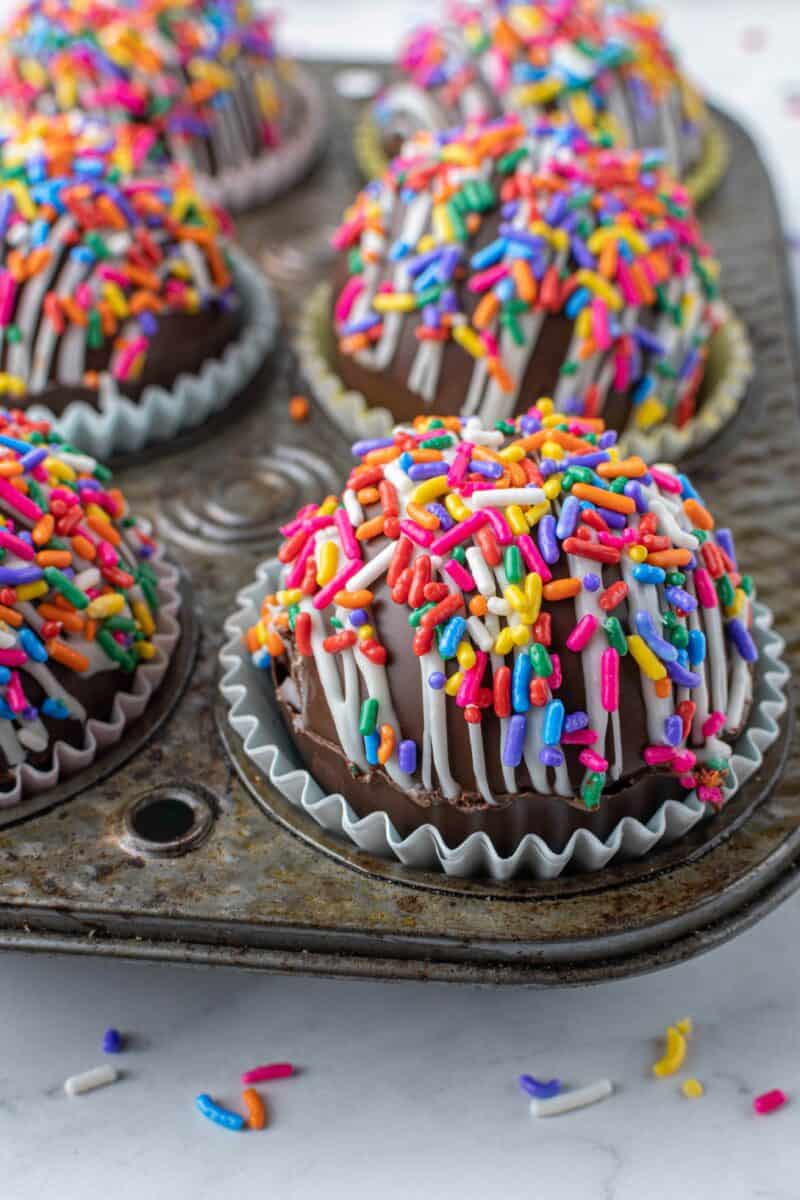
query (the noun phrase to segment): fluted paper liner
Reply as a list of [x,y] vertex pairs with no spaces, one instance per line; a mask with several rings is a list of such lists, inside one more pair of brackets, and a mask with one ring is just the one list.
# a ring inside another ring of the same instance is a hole
[[[542,879],[557,878],[571,861],[586,872],[601,869],[617,856],[639,858],[661,842],[667,844],[683,836],[710,812],[693,791],[683,801],[666,801],[646,824],[628,816],[622,819],[603,842],[588,830],[575,831],[564,849],[557,853],[539,835],[525,834],[512,856],[501,857],[486,833],[473,833],[459,845],[450,848],[434,825],[423,825],[405,838],[399,834],[386,813],[377,811],[360,819],[341,794],[326,795],[300,763],[299,754],[286,730],[270,678],[253,666],[241,637],[258,620],[263,598],[280,587],[281,565],[274,559],[258,567],[257,580],[237,595],[238,611],[227,620],[225,628],[229,638],[219,654],[223,675],[219,686],[229,706],[228,721],[242,741],[245,752],[273,788],[326,829],[345,836],[367,853],[397,859],[405,866],[417,869],[441,869],[448,875],[466,877],[481,876],[503,881],[521,874]],[[754,606],[754,636],[759,649],[755,693],[747,727],[736,742],[729,766],[735,783],[725,790],[728,799],[760,767],[765,750],[777,739],[780,719],[787,706],[785,691],[790,672],[781,659],[785,642],[773,629],[771,610],[757,601]]]
[[[719,185],[726,171],[730,154],[728,140],[721,125],[709,113],[706,123],[701,158],[683,177],[682,182],[695,205],[699,205],[713,193]],[[366,180],[381,176],[390,163],[383,149],[379,125],[375,119],[371,106],[367,106],[361,114],[355,126],[353,137],[354,154],[360,171]]]
[[[706,373],[704,402],[696,415],[680,428],[664,423],[647,432],[628,428],[620,437],[619,443],[623,454],[636,453],[649,463],[660,461],[675,462],[708,444],[736,414],[746,395],[754,372],[752,348],[745,328],[727,304],[720,302],[722,322],[711,338]],[[360,438],[382,437],[390,434],[397,421],[386,408],[369,406],[362,392],[347,389],[332,365],[333,333],[331,325],[332,285],[323,282],[314,289],[302,310],[295,345],[302,369],[315,396],[345,435]],[[437,413],[434,403],[426,411]],[[425,407],[420,398],[420,411]]]
[[235,288],[243,303],[243,324],[238,336],[224,350],[220,358],[206,361],[197,373],[180,375],[170,390],[156,385],[145,388],[137,401],[125,397],[111,381],[111,389],[102,395],[97,409],[82,400],[71,402],[60,416],[39,403],[31,404],[27,411],[32,420],[45,419],[70,443],[101,461],[117,455],[140,451],[148,444],[167,440],[188,429],[196,427],[223,409],[247,388],[275,343],[279,321],[278,307],[270,286],[258,269],[241,251],[231,248],[229,252]]
[[46,792],[62,780],[69,778],[86,768],[105,750],[118,742],[127,726],[143,714],[151,697],[161,684],[181,633],[180,614],[179,576],[176,568],[163,558],[163,548],[158,546],[150,562],[156,574],[159,608],[156,618],[156,630],[151,639],[156,651],[153,658],[138,665],[134,674],[130,691],[121,690],[115,695],[109,721],[92,718],[87,721],[83,747],[75,747],[56,739],[52,748],[52,765],[46,771],[24,763],[14,769],[15,785],[12,790],[0,791],[0,809],[7,809],[17,804],[24,798]]
[[217,176],[198,175],[198,186],[206,198],[238,214],[274,199],[294,186],[311,168],[323,150],[328,126],[326,105],[319,85],[312,75],[295,66],[290,83],[291,88],[299,95],[303,108],[300,127],[277,146],[235,167],[227,168]]

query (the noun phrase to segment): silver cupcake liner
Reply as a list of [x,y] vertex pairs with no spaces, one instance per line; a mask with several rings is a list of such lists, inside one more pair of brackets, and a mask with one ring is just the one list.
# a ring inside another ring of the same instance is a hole
[[328,116],[325,101],[317,79],[295,66],[290,83],[291,88],[299,95],[303,110],[301,127],[278,146],[234,167],[227,168],[217,176],[198,175],[198,187],[209,201],[220,204],[236,214],[266,203],[289,190],[308,172],[322,152],[328,128]]
[[[624,453],[638,454],[647,462],[667,461],[674,462],[708,444],[736,414],[745,397],[754,372],[752,348],[746,329],[727,304],[721,303],[721,325],[712,338],[707,373],[707,395],[699,412],[680,429],[665,423],[648,432],[628,429],[620,437],[620,446]],[[295,347],[302,369],[314,394],[331,418],[346,435],[355,438],[374,438],[388,435],[397,422],[386,408],[370,407],[363,393],[347,388],[331,366],[332,333],[330,320],[331,288],[327,282],[314,289],[301,311]],[[425,403],[420,399],[420,411]]]
[[142,450],[146,445],[167,440],[186,430],[196,427],[231,403],[251,382],[275,343],[279,322],[278,306],[270,286],[259,270],[239,250],[231,249],[230,255],[235,288],[242,301],[244,320],[238,337],[225,348],[220,358],[205,362],[198,373],[181,375],[170,390],[155,385],[145,388],[137,401],[127,398],[115,387],[100,398],[100,408],[95,408],[81,400],[70,403],[60,416],[39,403],[31,405],[28,412],[32,419],[46,419],[69,442],[99,460]]
[[[639,858],[659,844],[677,840],[710,814],[694,791],[682,801],[666,801],[646,824],[625,816],[604,841],[588,830],[576,831],[562,851],[553,850],[540,835],[525,834],[512,856],[500,856],[486,833],[473,833],[457,846],[449,847],[433,825],[423,825],[405,838],[400,835],[385,812],[376,812],[360,819],[341,794],[327,795],[300,764],[299,756],[285,727],[270,681],[253,665],[242,639],[246,630],[258,620],[263,599],[280,586],[281,566],[274,560],[259,566],[257,580],[237,595],[238,610],[225,623],[229,639],[219,653],[223,674],[219,687],[229,707],[228,721],[242,741],[245,751],[270,786],[329,831],[341,834],[368,853],[398,860],[413,869],[440,869],[450,876],[470,877],[479,876],[501,881],[523,875],[543,879],[557,878],[572,861],[585,872],[603,869],[613,858]],[[746,730],[738,738],[729,764],[734,783],[726,791],[730,797],[758,770],[766,750],[778,737],[780,719],[787,706],[786,686],[790,673],[781,658],[785,642],[772,628],[772,612],[761,603],[754,604],[754,636],[760,651],[757,689]]]
[[14,769],[15,784],[12,789],[0,792],[0,808],[7,809],[16,805],[24,798],[40,794],[90,766],[103,751],[119,741],[126,727],[141,716],[152,696],[161,684],[181,633],[180,612],[179,575],[177,569],[163,557],[164,551],[158,547],[150,562],[156,574],[159,605],[156,630],[151,639],[156,651],[153,658],[139,664],[135,672],[130,691],[119,691],[115,696],[109,720],[90,719],[86,724],[84,742],[80,748],[58,741],[54,742],[51,767],[44,771],[24,762]]

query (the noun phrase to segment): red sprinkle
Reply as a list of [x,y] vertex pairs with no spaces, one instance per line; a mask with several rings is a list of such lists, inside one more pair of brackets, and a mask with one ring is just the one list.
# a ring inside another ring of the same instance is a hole
[[311,615],[306,612],[302,612],[297,615],[295,622],[295,642],[299,653],[306,657],[312,656],[311,633]]
[[758,1096],[753,1099],[753,1107],[755,1112],[760,1115],[765,1115],[770,1113],[781,1107],[787,1103],[788,1098],[784,1092],[780,1089],[773,1089]]

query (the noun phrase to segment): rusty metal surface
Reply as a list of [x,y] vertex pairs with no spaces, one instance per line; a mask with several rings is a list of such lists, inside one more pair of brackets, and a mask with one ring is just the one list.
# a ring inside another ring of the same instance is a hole
[[[217,730],[216,661],[225,616],[257,565],[276,546],[279,525],[303,503],[333,489],[349,461],[347,445],[316,410],[303,426],[289,422],[286,401],[300,383],[285,345],[252,395],[212,427],[146,461],[123,464],[118,477],[134,505],[156,520],[174,558],[191,574],[202,631],[198,664],[176,712],[125,765],[60,808],[0,832],[0,947],[238,965],[285,971],[484,982],[567,983],[594,981],[665,966],[710,948],[745,928],[800,885],[800,755],[793,744],[783,780],[766,800],[771,773],[777,772],[788,731],[727,820],[644,862],[549,883],[497,886],[410,874],[326,839],[268,796],[276,821],[254,803],[249,789],[263,787],[232,744],[229,758]],[[746,411],[693,472],[723,522],[734,526],[741,555],[786,637],[791,666],[800,664],[800,620],[794,599],[800,580],[800,522],[796,521],[800,439],[794,329],[777,219],[768,178],[746,133],[727,121],[733,154],[729,180],[704,211],[708,233],[722,257],[726,293],[752,329],[760,373]],[[354,106],[335,100],[340,118],[324,164],[292,195],[240,223],[241,239],[275,279],[289,324],[309,286],[326,269],[326,235],[359,182],[348,143]],[[172,795],[188,788],[209,799],[213,820],[187,854],[152,853],[124,835],[126,811],[149,793]]]

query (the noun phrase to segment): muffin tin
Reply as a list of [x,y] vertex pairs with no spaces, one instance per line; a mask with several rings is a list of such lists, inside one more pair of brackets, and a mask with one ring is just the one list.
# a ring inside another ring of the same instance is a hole
[[[347,444],[316,408],[307,424],[291,424],[286,400],[302,386],[288,350],[283,347],[243,403],[177,445],[130,459],[116,473],[133,507],[154,519],[172,555],[191,577],[201,634],[197,663],[182,698],[176,698],[190,665],[192,630],[187,629],[166,701],[178,700],[169,721],[144,733],[128,761],[54,810],[28,820],[22,811],[0,835],[0,947],[363,976],[544,984],[592,982],[665,966],[715,946],[751,924],[800,885],[800,756],[791,741],[791,714],[759,772],[725,812],[671,848],[595,875],[572,875],[550,883],[520,881],[502,886],[416,872],[367,856],[327,835],[268,792],[243,755],[217,692],[217,654],[234,597],[277,543],[279,525],[303,503],[331,490],[349,461]],[[730,526],[787,643],[786,661],[800,667],[800,618],[795,600],[800,550],[796,481],[800,463],[795,326],[780,229],[769,181],[751,141],[740,127],[720,115],[732,149],[729,177],[702,215],[722,261],[729,297],[749,326],[757,352],[757,379],[748,402],[729,430],[689,469]],[[241,240],[265,265],[283,299],[287,322],[326,266],[325,237],[358,181],[348,148],[355,107],[340,100],[336,134],[325,164],[293,195],[240,223]],[[771,791],[785,757],[785,774]]]

